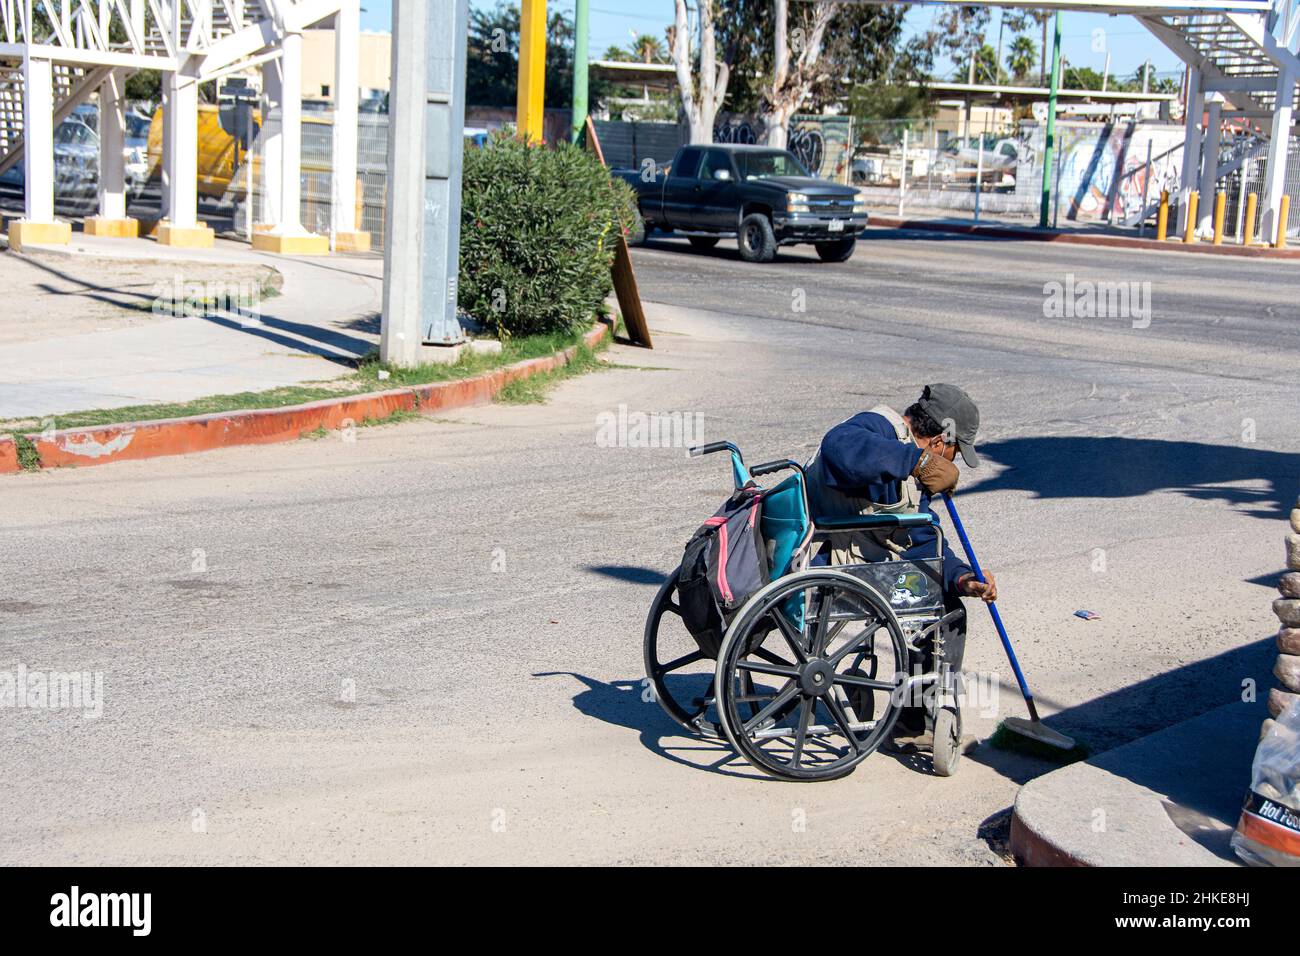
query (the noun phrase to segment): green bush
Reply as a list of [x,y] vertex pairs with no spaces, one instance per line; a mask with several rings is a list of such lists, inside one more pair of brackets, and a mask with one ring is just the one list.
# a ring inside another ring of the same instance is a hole
[[480,149],[465,149],[458,298],[460,307],[501,337],[576,332],[589,327],[613,287],[610,272],[617,232],[627,232],[635,217],[635,198],[626,183],[616,181],[590,152],[567,143],[552,147],[529,145],[502,133]]

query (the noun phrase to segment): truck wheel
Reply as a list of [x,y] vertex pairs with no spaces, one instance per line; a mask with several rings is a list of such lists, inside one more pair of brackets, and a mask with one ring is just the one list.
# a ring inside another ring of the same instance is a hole
[[741,258],[748,262],[771,262],[776,256],[777,244],[770,219],[764,213],[755,213],[747,216],[741,221],[738,234],[738,245]]
[[710,249],[717,245],[719,240],[718,237],[704,236],[689,236],[688,238],[692,247],[697,249],[704,250]]
[[845,262],[852,256],[856,243],[856,236],[845,239],[832,241],[819,242],[815,243],[816,252],[823,262]]

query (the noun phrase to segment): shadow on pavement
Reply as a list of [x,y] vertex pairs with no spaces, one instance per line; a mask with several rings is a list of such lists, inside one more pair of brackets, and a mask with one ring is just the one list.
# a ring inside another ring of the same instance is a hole
[[[1000,491],[1028,491],[1038,498],[1136,498],[1159,491],[1175,491],[1193,499],[1242,506],[1245,514],[1268,519],[1287,518],[1300,486],[1300,454],[1279,452],[1242,445],[1118,437],[1044,436],[998,440],[979,445],[981,456],[1008,467],[1004,472],[970,487],[963,495]],[[1268,489],[1232,487],[1233,483],[1267,481]]]
[[588,565],[584,570],[627,583],[647,585],[660,585],[667,580],[669,575],[659,570],[645,567],[626,565]]
[[[643,745],[655,754],[694,770],[704,770],[726,776],[758,780],[772,780],[733,753],[725,740],[691,736],[667,716],[653,698],[649,698],[642,680],[622,680],[607,683],[572,671],[534,672],[534,678],[569,677],[581,682],[584,688],[573,697],[573,704],[582,714],[622,728],[638,732]],[[706,689],[710,682],[706,675],[700,675],[701,687]],[[671,740],[685,741],[681,743],[665,743]],[[687,755],[697,755],[690,760]]]

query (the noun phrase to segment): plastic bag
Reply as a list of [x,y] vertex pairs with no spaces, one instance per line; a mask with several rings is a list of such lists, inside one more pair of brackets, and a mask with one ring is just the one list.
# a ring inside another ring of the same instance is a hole
[[1252,782],[1238,824],[1231,841],[1235,852],[1249,864],[1260,866],[1300,866],[1300,701],[1296,701],[1279,716],[1258,745],[1252,766]]

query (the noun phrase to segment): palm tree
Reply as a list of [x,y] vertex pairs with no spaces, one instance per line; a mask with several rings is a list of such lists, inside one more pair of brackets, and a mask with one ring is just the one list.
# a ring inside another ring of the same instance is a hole
[[644,63],[659,63],[666,61],[666,53],[663,43],[658,37],[648,34],[639,34],[629,45],[629,50],[635,58]]
[[1016,36],[1010,48],[1007,58],[1007,65],[1016,81],[1024,81],[1035,66],[1037,58],[1037,47],[1031,38],[1023,34]]

